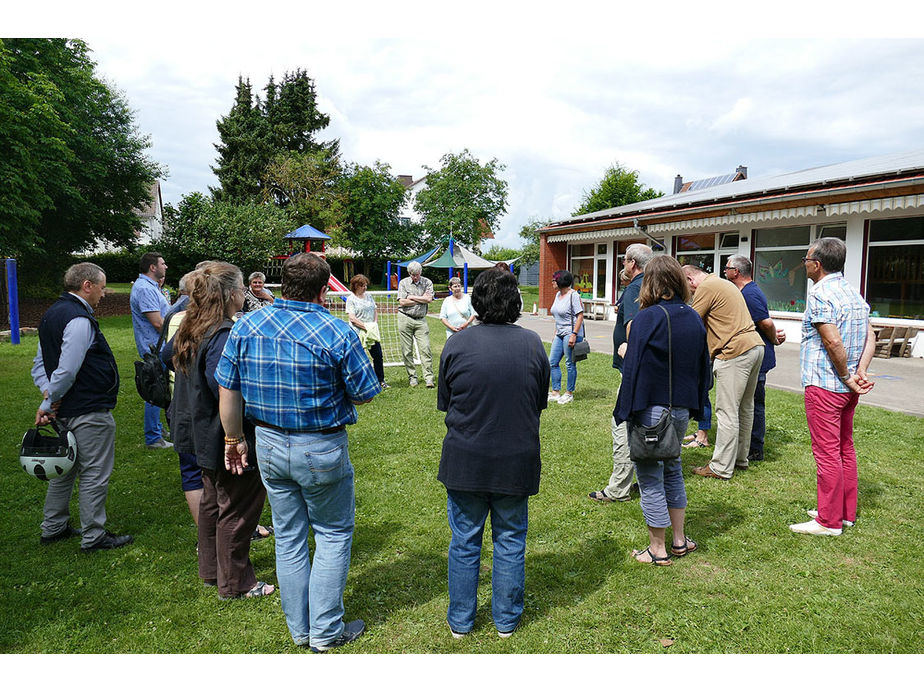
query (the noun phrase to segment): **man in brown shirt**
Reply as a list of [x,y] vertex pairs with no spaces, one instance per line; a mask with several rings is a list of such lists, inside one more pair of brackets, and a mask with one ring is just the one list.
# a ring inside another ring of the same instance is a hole
[[746,469],[754,413],[754,394],[764,353],[763,341],[757,332],[743,296],[734,284],[714,274],[707,274],[698,267],[686,265],[683,269],[694,295],[691,305],[703,319],[707,334],[707,343],[713,362],[717,434],[713,457],[708,466],[693,468],[695,474],[709,478],[730,479],[736,468]]

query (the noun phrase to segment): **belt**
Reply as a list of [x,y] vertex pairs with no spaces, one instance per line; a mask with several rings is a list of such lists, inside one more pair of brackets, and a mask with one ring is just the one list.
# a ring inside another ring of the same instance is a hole
[[323,435],[337,433],[345,430],[345,424],[334,427],[317,430],[305,430],[285,429],[269,423],[259,420],[253,420],[253,424],[257,427],[261,427],[288,434],[306,433],[325,434]]

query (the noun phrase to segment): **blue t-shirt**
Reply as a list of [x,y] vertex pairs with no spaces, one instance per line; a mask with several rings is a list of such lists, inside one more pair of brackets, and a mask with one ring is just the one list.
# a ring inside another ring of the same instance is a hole
[[622,370],[623,358],[617,354],[618,346],[627,341],[627,332],[626,325],[634,319],[640,310],[638,301],[643,278],[643,274],[638,274],[625,288],[618,302],[616,323],[613,333],[613,367]]
[[146,275],[139,275],[132,287],[130,298],[130,303],[134,336],[138,353],[141,357],[148,351],[150,346],[157,344],[160,334],[146,317],[145,313],[157,311],[163,317],[171,307],[155,281]]
[[[755,281],[751,281],[742,288],[741,292],[744,298],[751,317],[755,324],[770,317],[766,297]],[[764,374],[775,367],[776,363],[773,343],[767,339],[761,330],[756,328],[765,345],[764,357],[760,367],[760,373]]]

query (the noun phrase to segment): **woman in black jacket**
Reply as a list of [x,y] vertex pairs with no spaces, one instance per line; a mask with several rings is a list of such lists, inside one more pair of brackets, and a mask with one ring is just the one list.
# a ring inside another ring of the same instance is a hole
[[250,543],[264,505],[266,494],[253,456],[243,474],[232,474],[224,465],[224,432],[219,418],[218,387],[214,373],[232,325],[231,319],[243,306],[245,288],[240,270],[230,263],[210,262],[198,270],[187,313],[176,335],[164,353],[164,361],[170,359],[176,372],[173,417],[188,424],[177,428],[184,433],[175,440],[176,450],[193,452],[202,470],[203,492],[199,507],[198,542],[199,577],[208,585],[217,585],[220,599],[271,595],[275,587],[257,579],[249,555]]
[[[709,379],[709,359],[704,326],[698,314],[688,306],[689,288],[678,261],[668,256],[656,256],[646,266],[639,301],[641,309],[632,323],[624,359],[622,382],[613,414],[617,423],[627,421],[630,434],[633,426],[655,424],[670,403],[674,426],[680,440],[684,437],[690,415],[699,416],[707,400]],[[697,544],[684,534],[685,509],[687,504],[680,457],[669,460],[634,460],[641,497],[641,506],[649,532],[649,546],[632,554],[639,562],[662,566],[672,564],[665,545],[665,528],[672,527],[672,554],[679,557],[696,550]],[[668,315],[670,320],[670,335],[668,331]]]

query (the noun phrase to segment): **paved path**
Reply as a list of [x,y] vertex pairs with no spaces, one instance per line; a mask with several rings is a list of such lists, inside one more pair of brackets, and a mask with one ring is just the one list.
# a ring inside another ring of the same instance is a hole
[[[860,403],[924,417],[924,358],[896,358],[888,359],[874,358],[870,368],[870,376],[876,385],[871,392],[861,397]],[[799,345],[795,343],[785,343],[776,349],[777,367],[769,372],[767,385],[776,389],[802,392],[799,363]],[[613,354],[612,336],[614,322],[588,320],[584,322],[585,330],[592,352]],[[516,323],[538,333],[544,342],[550,342],[554,334],[554,319],[550,316],[534,316],[524,312]]]

